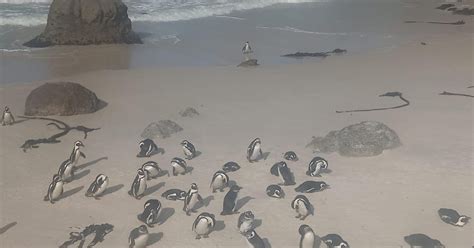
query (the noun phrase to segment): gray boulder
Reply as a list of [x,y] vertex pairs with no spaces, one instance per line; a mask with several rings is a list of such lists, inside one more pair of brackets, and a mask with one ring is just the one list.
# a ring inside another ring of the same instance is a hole
[[179,112],[180,116],[185,117],[190,117],[192,118],[199,115],[199,112],[195,109],[191,107],[189,107],[184,110]]
[[141,135],[141,137],[150,139],[161,138],[165,138],[169,137],[173,134],[179,132],[183,130],[183,128],[177,124],[177,123],[170,120],[160,120],[158,123],[154,122],[150,123],[144,130]]
[[306,146],[311,148],[316,152],[328,153],[337,152],[342,156],[355,157],[360,157],[375,156],[381,154],[384,150],[396,148],[401,145],[398,135],[391,129],[383,123],[372,121],[368,121],[348,126],[338,131],[331,131],[324,137],[313,137],[313,140]]
[[133,43],[142,43],[138,35],[132,31],[132,25],[127,13],[127,6],[120,0],[53,0],[49,10],[47,24],[44,31],[38,36],[23,45],[30,47],[44,47],[56,45],[80,45],[99,44],[122,43],[132,44]]
[[251,59],[240,63],[238,66],[239,67],[252,67],[257,66],[259,65],[257,59]]
[[70,82],[56,82],[52,83],[46,83],[31,91],[27,98],[25,105],[25,115],[32,116],[44,116],[57,115],[68,116],[72,115],[92,113],[104,107],[106,103],[98,99],[95,93],[79,84]]

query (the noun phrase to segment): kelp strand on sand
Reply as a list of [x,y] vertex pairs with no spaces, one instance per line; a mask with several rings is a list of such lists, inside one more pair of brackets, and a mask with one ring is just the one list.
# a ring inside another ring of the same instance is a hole
[[410,105],[410,103],[407,99],[402,96],[402,93],[398,92],[388,92],[386,93],[378,96],[381,97],[398,97],[405,103],[401,105],[399,105],[392,107],[378,108],[370,109],[352,110],[336,111],[336,113],[342,113],[359,112],[363,112],[376,111],[394,109],[401,108]]
[[88,139],[87,138],[88,133],[99,129],[101,128],[89,128],[81,125],[72,127],[65,123],[59,120],[45,117],[37,117],[19,116],[20,118],[29,119],[35,119],[51,121],[53,122],[46,124],[49,126],[54,126],[62,131],[47,138],[31,139],[26,140],[21,147],[25,153],[26,150],[39,147],[38,144],[52,144],[61,142],[59,138],[68,134],[71,130],[75,130],[80,131],[84,133],[84,139]]
[[429,21],[405,21],[405,23],[421,23],[436,24],[453,25],[464,25],[465,23],[465,21],[463,20],[459,21],[453,22],[445,22]]

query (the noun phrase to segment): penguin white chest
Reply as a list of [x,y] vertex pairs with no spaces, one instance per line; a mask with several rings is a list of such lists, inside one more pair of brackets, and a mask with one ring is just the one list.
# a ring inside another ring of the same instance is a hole
[[242,233],[244,233],[251,230],[252,228],[253,230],[252,220],[244,220],[241,225],[239,231]]
[[138,190],[137,195],[141,195],[145,192],[146,188],[147,188],[146,181],[145,179],[139,179],[139,186]]
[[255,144],[254,148],[250,157],[251,160],[256,160],[260,158],[261,150],[261,145],[262,144],[259,143]]
[[63,191],[63,182],[57,182],[52,192],[51,193],[51,198],[52,200],[56,200],[62,195]]
[[197,193],[195,193],[191,195],[191,198],[187,207],[189,208],[187,209],[193,209],[198,202],[199,200],[198,201],[198,197]]
[[73,166],[72,164],[68,164],[68,166],[67,164],[64,170],[63,177],[63,179],[68,179],[72,176]]
[[76,165],[78,163],[80,156],[81,153],[79,149],[78,149],[76,150],[75,151],[73,157],[73,165]]
[[301,201],[298,201],[297,205],[298,207],[297,212],[302,215],[305,216],[307,216],[309,213],[309,211],[304,203],[300,200]]
[[303,237],[302,241],[301,242],[301,248],[312,248],[314,247],[315,237],[313,233],[309,232],[307,232]]
[[201,218],[197,224],[195,230],[196,234],[200,235],[204,235],[208,234],[210,230],[208,225],[208,221],[205,218]]
[[177,163],[173,162],[172,165],[172,166],[178,174],[184,173],[185,172],[185,168],[184,168]]
[[104,182],[100,185],[98,185],[98,187],[97,192],[93,195],[96,196],[101,195],[107,188],[109,181],[107,177]]
[[191,156],[192,154],[191,150],[186,147],[183,147],[184,154],[187,156]]
[[12,115],[11,113],[4,113],[3,119],[3,123],[7,125],[9,125],[13,124],[13,120]]
[[135,245],[132,247],[137,248],[145,248],[147,244],[149,235],[147,234],[143,234],[141,235],[135,239]]
[[224,177],[220,175],[216,177],[213,184],[213,188],[215,189],[219,189],[223,187],[224,185]]

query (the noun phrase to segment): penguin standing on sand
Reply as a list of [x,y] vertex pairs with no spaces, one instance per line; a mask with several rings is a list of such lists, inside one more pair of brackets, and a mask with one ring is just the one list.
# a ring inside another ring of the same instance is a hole
[[298,231],[301,236],[299,246],[299,248],[313,248],[315,244],[316,236],[313,231],[312,228],[307,225],[301,225]]
[[1,121],[1,125],[3,126],[8,125],[13,125],[15,123],[15,119],[8,106],[7,105],[4,109]]
[[250,211],[246,211],[239,216],[237,226],[237,227],[242,235],[254,229],[254,222],[255,218],[254,214]]
[[433,239],[430,237],[424,234],[416,233],[418,234],[412,234],[404,237],[405,242],[409,244],[411,248],[420,248],[418,247],[425,248],[445,248],[445,247],[439,240]]
[[265,244],[262,239],[256,232],[255,230],[252,230],[244,234],[244,235],[246,238],[250,248],[265,248]]
[[174,158],[173,158],[171,162],[172,172],[173,176],[177,176],[178,174],[182,175],[186,174],[187,169],[187,165],[186,161],[180,158],[176,157]]
[[159,212],[161,209],[161,203],[159,200],[155,199],[149,199],[144,205],[144,209],[142,213],[139,217],[139,220],[143,221],[149,227],[153,227],[154,225],[158,220]]
[[255,138],[250,144],[247,149],[247,160],[251,163],[252,163],[257,161],[263,157],[263,154],[261,148],[261,141],[259,138]]
[[139,143],[139,148],[140,150],[138,154],[137,153],[137,157],[149,157],[153,155],[158,152],[158,148],[154,141],[150,139],[145,139]]
[[283,157],[285,157],[283,158],[289,161],[298,161],[299,158],[298,157],[295,152],[291,151],[289,151],[285,153]]
[[158,164],[159,163],[157,163],[153,161],[149,161],[145,163],[144,163],[141,168],[146,173],[147,179],[148,180],[154,179],[158,177],[161,173],[162,171]]
[[308,171],[307,169],[306,175],[314,177],[320,177],[320,173],[323,171],[328,169],[328,162],[324,159],[320,157],[314,157],[310,162],[308,166]]
[[85,154],[81,151],[80,152],[81,147],[84,147],[84,144],[80,141],[76,141],[74,144],[74,146],[69,158],[69,159],[73,165],[75,167],[78,163],[80,157],[86,158]]
[[74,163],[69,159],[63,161],[60,166],[58,170],[58,174],[61,178],[63,182],[68,182],[72,181],[73,177],[74,177],[75,169]]
[[212,188],[212,193],[215,193],[217,189],[221,191],[219,192],[223,192],[224,188],[228,186],[229,182],[229,178],[227,174],[223,171],[217,171],[213,176],[210,186],[211,190]]
[[227,194],[225,195],[223,203],[223,210],[221,213],[221,215],[228,215],[236,213],[238,213],[235,209],[236,202],[238,195],[239,192],[241,188],[237,185],[233,185],[229,190]]
[[284,198],[284,192],[282,188],[278,185],[269,185],[266,189],[266,191],[267,195],[274,198],[278,198],[279,199]]
[[471,218],[465,215],[461,215],[455,210],[453,209],[441,208],[438,210],[438,214],[442,221],[449,224],[456,226],[462,227],[466,224],[468,223]]
[[252,48],[250,46],[248,41],[247,40],[244,44],[244,45],[242,49],[243,55],[244,53],[245,61],[251,60],[250,59],[250,54],[253,53]]
[[277,163],[272,166],[270,171],[272,175],[277,176],[279,176],[283,183],[283,185],[294,185],[295,183],[294,177],[293,174],[288,167],[286,163],[287,162],[282,161]]
[[108,177],[102,174],[99,174],[92,183],[85,194],[85,196],[89,197],[93,197],[97,200],[98,200],[100,196],[104,193],[107,188],[109,181]]
[[128,192],[129,194],[130,195],[139,200],[140,199],[143,197],[146,190],[147,189],[146,178],[145,172],[141,169],[138,169],[137,174],[135,178],[132,183],[130,191]]
[[330,187],[328,184],[323,181],[305,181],[296,188],[295,189],[296,192],[305,193],[310,193],[322,191]]
[[320,239],[326,244],[328,248],[349,248],[349,244],[344,240],[343,241],[342,237],[337,234],[329,234],[325,236]]
[[185,155],[186,159],[190,160],[194,158],[196,155],[196,150],[193,144],[190,142],[186,140],[183,140],[180,144],[182,145],[183,151]]
[[291,207],[295,210],[297,214],[295,217],[295,218],[299,218],[300,220],[304,220],[308,215],[313,214],[313,208],[308,198],[303,195],[297,195],[293,201],[291,203]]
[[129,239],[129,248],[143,248],[147,247],[147,243],[149,238],[149,235],[147,227],[145,225],[141,225],[130,232]]
[[186,197],[187,193],[188,192],[178,189],[170,189],[162,193],[162,198],[163,197],[168,200],[172,200],[174,201],[179,200],[183,200],[184,201]]
[[184,210],[189,217],[191,211],[192,212],[196,212],[194,208],[196,207],[197,203],[201,202],[203,200],[201,196],[198,192],[198,187],[196,183],[192,183],[191,186],[191,187],[187,193],[184,203],[183,212]]
[[50,203],[54,204],[56,200],[58,200],[62,194],[63,192],[63,183],[61,178],[59,175],[55,174],[53,177],[53,179],[48,188],[48,191],[45,197],[44,196],[44,201],[50,201]]
[[213,231],[216,222],[215,217],[214,215],[206,212],[203,212],[197,217],[193,223],[192,228],[192,229],[196,234],[196,239],[204,238],[208,238],[209,233]]

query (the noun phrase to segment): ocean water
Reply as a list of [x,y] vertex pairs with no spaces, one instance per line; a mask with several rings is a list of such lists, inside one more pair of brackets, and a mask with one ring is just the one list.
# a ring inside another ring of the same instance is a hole
[[283,54],[298,52],[319,52],[330,51],[336,48],[346,49],[351,53],[357,53],[375,49],[388,49],[432,35],[444,34],[452,32],[472,32],[471,26],[452,26],[405,24],[404,20],[424,20],[451,21],[458,18],[444,12],[435,10],[432,3],[413,0],[261,0],[128,0],[124,1],[129,8],[129,15],[133,22],[133,28],[143,39],[144,45],[117,46],[57,47],[38,49],[27,48],[21,45],[41,32],[46,22],[50,0],[0,0],[0,34],[1,84],[39,80],[85,71],[105,69],[124,69],[142,67],[167,66],[180,66],[237,65],[242,59],[241,48],[244,41],[249,41],[256,52],[252,55],[264,64],[304,63],[308,61],[318,61],[322,59],[302,59],[282,58]]

